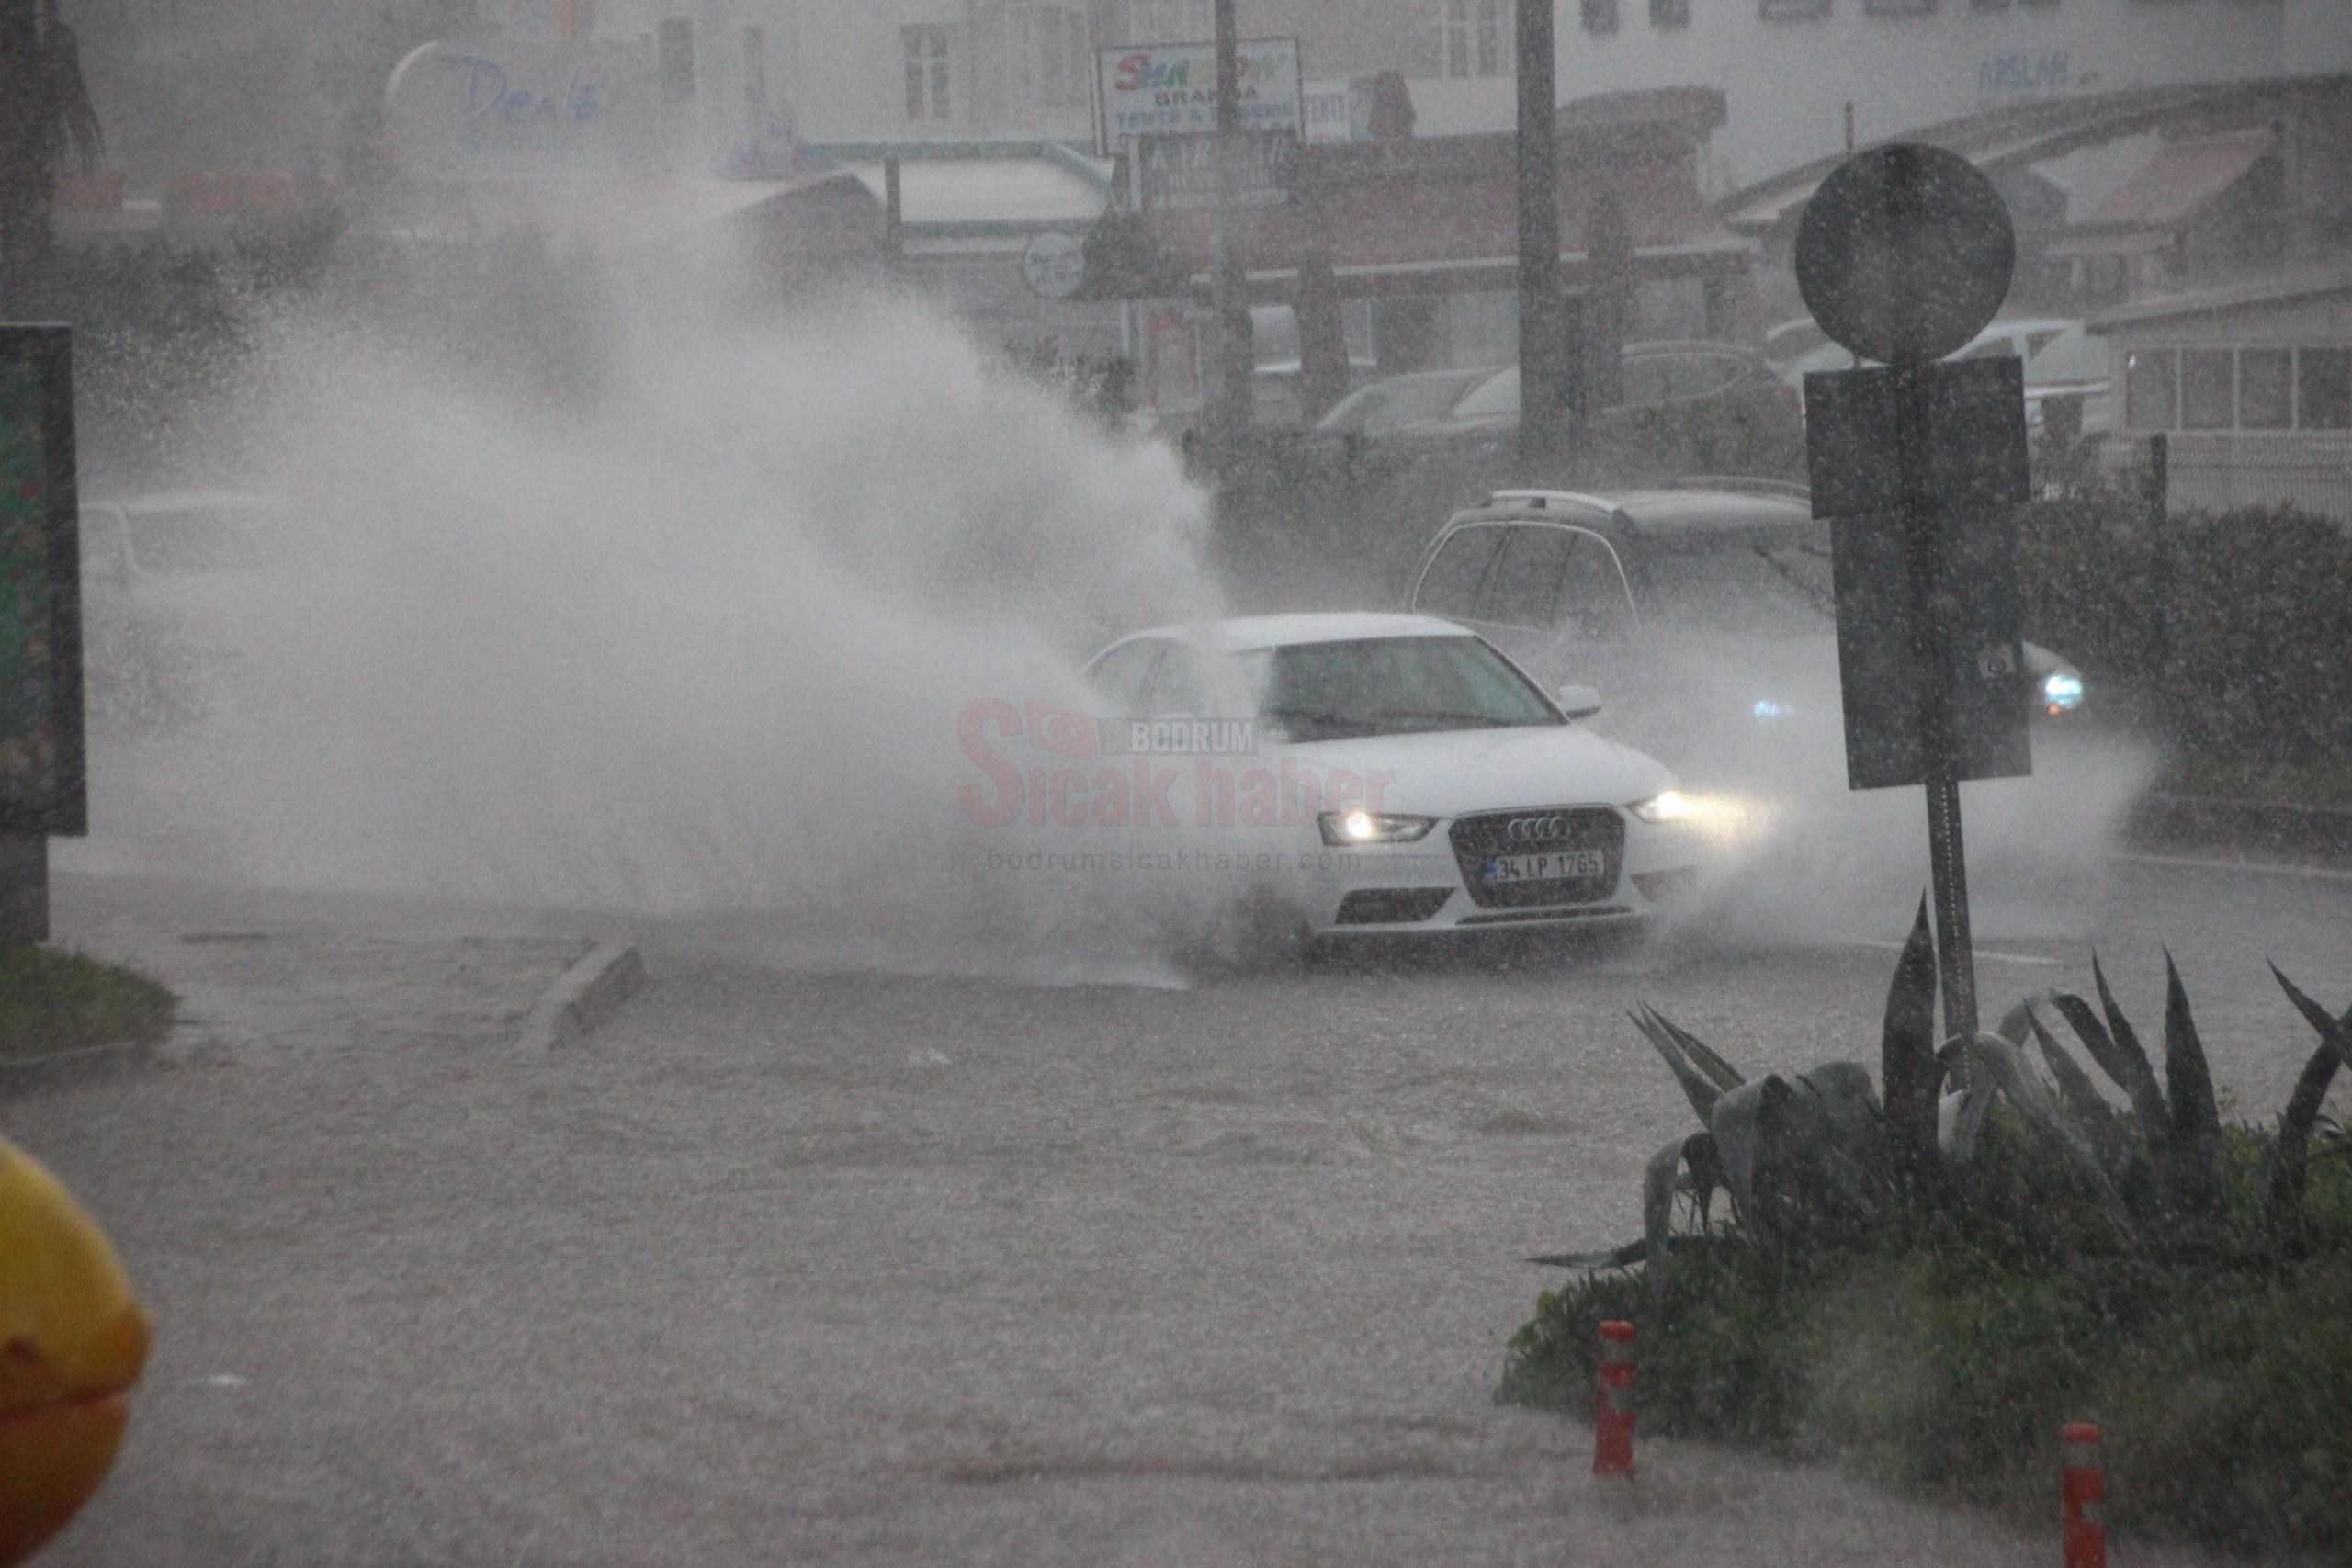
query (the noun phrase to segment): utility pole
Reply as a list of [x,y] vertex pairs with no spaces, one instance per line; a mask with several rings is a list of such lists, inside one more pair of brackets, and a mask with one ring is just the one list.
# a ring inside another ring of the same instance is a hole
[[903,281],[905,261],[901,159],[892,154],[883,160],[885,182],[885,217],[883,244],[883,262],[886,277],[894,284]]
[[1254,355],[1241,233],[1240,197],[1241,152],[1238,47],[1235,0],[1215,0],[1215,33],[1216,74],[1216,157],[1218,187],[1215,237],[1214,308],[1217,321],[1220,366],[1219,388],[1211,424],[1212,457],[1219,473],[1229,473],[1241,456],[1251,423]]
[[1557,165],[1555,28],[1552,0],[1522,0],[1517,6],[1518,175],[1521,412],[1518,457],[1521,482],[1531,485],[1557,482],[1572,383],[1573,321],[1562,287]]

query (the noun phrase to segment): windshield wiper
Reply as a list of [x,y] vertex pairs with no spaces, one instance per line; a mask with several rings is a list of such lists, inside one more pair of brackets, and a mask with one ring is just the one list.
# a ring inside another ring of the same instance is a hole
[[1377,721],[1399,720],[1445,725],[1457,725],[1464,728],[1477,728],[1518,727],[1519,722],[1488,715],[1437,710],[1379,710],[1371,716]]
[[1261,716],[1294,735],[1302,730],[1363,730],[1368,722],[1362,717],[1316,710],[1284,709],[1262,709]]

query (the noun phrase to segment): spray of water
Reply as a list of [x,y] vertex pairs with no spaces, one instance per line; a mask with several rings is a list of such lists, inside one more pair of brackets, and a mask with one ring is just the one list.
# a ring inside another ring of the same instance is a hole
[[755,909],[948,964],[1046,953],[1148,928],[1148,883],[1105,888],[987,875],[984,843],[956,805],[973,770],[957,745],[959,719],[976,701],[1084,708],[1077,662],[1114,631],[1215,609],[1199,560],[1205,506],[1165,448],[1105,437],[1044,389],[989,366],[950,323],[902,302],[874,301],[798,326],[664,324],[622,332],[615,375],[590,405],[535,406],[379,337],[289,326],[271,354],[251,469],[259,487],[292,501],[292,534],[266,612],[243,618],[198,725],[97,740],[93,863],[197,876],[665,914]]
[[[1923,791],[1915,787],[1856,793],[1848,790],[1835,649],[1825,633],[1773,650],[1694,633],[1651,650],[1653,699],[1626,719],[1630,738],[1674,766],[1696,800],[1711,867],[1702,903],[1690,911],[1694,932],[1715,944],[1770,947],[1900,935],[1929,875]],[[2144,746],[2070,719],[2035,727],[2031,777],[1965,783],[1962,796],[1975,928],[1981,936],[2034,939],[2078,936],[2095,928],[2122,825],[2156,770]]]
[[[600,390],[558,403],[535,402],[410,339],[309,322],[272,328],[242,478],[292,503],[282,568],[207,630],[202,722],[94,738],[94,839],[67,863],[254,884],[433,894],[480,901],[785,922],[794,953],[1051,977],[1154,978],[1248,887],[1118,861],[1122,852],[1170,846],[1094,822],[978,823],[958,792],[982,781],[969,745],[976,704],[1021,716],[985,736],[1012,767],[1067,768],[1053,726],[1099,706],[1077,674],[1085,653],[1134,626],[1217,613],[1204,557],[1207,504],[1163,447],[1106,436],[1039,386],[989,366],[951,322],[901,300],[872,300],[793,325],[611,313]],[[1705,804],[1713,888],[1693,928],[1709,943],[1805,942],[1899,931],[1927,873],[1917,793],[1844,791],[1833,657],[1771,672],[1770,721],[1728,726],[1690,716],[1749,712],[1762,671],[1752,651],[1685,639],[1660,649],[1601,722],[1673,764]],[[2098,868],[2147,763],[2126,750],[2046,736],[2035,780],[1969,786],[1971,852],[1985,933],[2066,934],[2094,917]]]

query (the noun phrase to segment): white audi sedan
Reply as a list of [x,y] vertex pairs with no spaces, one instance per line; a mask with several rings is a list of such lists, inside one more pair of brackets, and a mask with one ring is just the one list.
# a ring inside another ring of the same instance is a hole
[[1696,881],[1700,843],[1672,775],[1661,763],[1586,728],[1600,699],[1587,687],[1548,693],[1477,634],[1446,620],[1396,614],[1300,614],[1238,618],[1145,631],[1110,646],[1087,667],[1108,716],[1094,721],[1104,748],[1132,758],[1136,780],[1158,779],[1182,831],[1258,872],[1258,896],[1273,899],[1294,927],[1320,937],[1453,931],[1488,927],[1636,922],[1655,917]]

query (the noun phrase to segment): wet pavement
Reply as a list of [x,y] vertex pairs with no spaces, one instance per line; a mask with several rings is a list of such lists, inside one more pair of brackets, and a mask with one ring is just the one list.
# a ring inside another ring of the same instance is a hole
[[[1698,1445],[1645,1442],[1636,1487],[1596,1488],[1582,1425],[1491,1404],[1507,1339],[1551,1277],[1519,1258],[1635,1234],[1641,1160],[1690,1114],[1623,1012],[1651,1002],[1752,1070],[1873,1054],[1891,951],[1874,948],[1552,947],[1378,969],[1340,964],[1205,980],[1184,991],[802,971],[788,931],[581,930],[560,919],[63,878],[61,933],[186,987],[223,1047],[201,1065],[0,1105],[0,1129],[53,1164],[111,1226],[160,1325],[119,1473],[49,1559],[58,1563],[1166,1562],[1996,1563],[2055,1560],[2047,1535]],[[2352,999],[2352,881],[2138,863],[2118,865],[2087,933],[1987,940],[1982,983],[1989,1009],[2042,985],[2085,986],[2094,933],[2127,1008],[2155,1030],[2165,939],[2178,950],[2222,1081],[2245,1116],[2268,1117],[2309,1047],[2261,959],[2337,1007]],[[548,1058],[505,1049],[521,1011],[578,940],[618,933],[642,944],[654,983],[586,1046]],[[269,964],[317,988],[280,1009]],[[2133,1547],[2125,1562],[2187,1564],[2199,1555]]]

